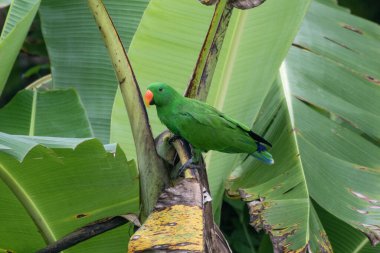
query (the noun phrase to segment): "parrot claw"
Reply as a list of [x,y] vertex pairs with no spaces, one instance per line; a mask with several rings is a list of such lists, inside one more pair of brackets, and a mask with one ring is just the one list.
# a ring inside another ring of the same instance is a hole
[[182,138],[178,135],[173,135],[173,136],[169,138],[168,142],[171,146],[173,143],[173,142],[179,139],[180,139]]
[[178,176],[182,175],[185,170],[185,169],[189,168],[190,169],[199,169],[203,167],[197,164],[193,163],[193,159],[191,158],[184,163],[186,164],[184,164],[179,168],[178,172]]

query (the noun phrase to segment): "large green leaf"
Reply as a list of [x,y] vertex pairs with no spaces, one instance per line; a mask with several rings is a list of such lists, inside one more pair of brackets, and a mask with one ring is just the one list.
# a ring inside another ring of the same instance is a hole
[[332,245],[334,252],[339,253],[351,252],[362,253],[373,253],[380,252],[380,245],[373,247],[367,237],[363,234],[357,230],[340,220],[335,217],[318,206],[316,209],[319,216],[325,228]]
[[[246,123],[252,123],[252,119],[257,113],[264,98],[262,94],[266,92],[275,78],[278,69],[298,29],[308,5],[309,1],[292,0],[284,2],[268,1],[259,7],[251,10],[242,11],[234,10],[219,60],[209,96],[209,102],[230,115]],[[161,81],[166,82],[179,91],[184,92],[195,64],[212,15],[213,8],[204,6],[194,0],[174,1],[157,0],[150,3],[145,13],[129,49],[129,55],[142,91],[150,82]],[[214,209],[219,209],[224,189],[224,181],[232,167],[236,155],[217,154],[211,153],[206,157],[210,183],[214,201]],[[128,155],[134,155],[134,148],[131,135],[124,127],[128,122],[121,96],[118,92],[115,102],[111,125],[111,140],[119,142]],[[153,109],[148,112],[153,131],[157,134],[164,129]]]
[[[223,47],[223,49],[211,88],[209,102],[225,113],[248,125],[252,125],[254,117],[259,113],[260,106],[277,75],[277,71],[287,52],[298,30],[309,5],[310,1],[298,1],[294,0],[284,2],[268,1],[256,9],[248,11],[240,11],[235,13],[236,21],[232,24],[235,28],[228,31],[227,40]],[[214,200],[215,210],[220,207],[224,192],[224,183],[235,164],[241,160],[241,156],[214,152],[210,152],[206,157],[206,161],[211,188]],[[258,134],[264,134],[263,129],[254,129]]]
[[[45,137],[39,137],[17,136],[0,133],[0,202],[4,204],[0,205],[0,221],[2,225],[0,229],[0,251],[13,252],[32,252],[78,228],[95,220],[105,217],[129,213],[137,213],[139,209],[137,170],[134,161],[128,162],[124,154],[117,145],[109,146],[105,149],[97,139],[76,139]],[[74,247],[66,252],[119,252],[126,251],[127,242],[131,232],[128,227],[124,227]]]
[[[266,167],[248,158],[232,175],[230,188],[231,192],[238,191],[253,206],[251,213],[255,226],[267,230],[272,236],[272,241],[284,250],[297,248],[295,243],[300,241],[296,237],[302,235],[303,242],[310,243],[311,252],[323,251],[320,247],[327,239],[326,235],[318,238],[319,233],[313,226],[322,226],[309,198],[313,198],[322,207],[347,223],[365,233],[375,243],[379,241],[380,235],[379,227],[380,177],[380,149],[377,141],[380,122],[379,112],[380,102],[377,98],[380,94],[374,66],[379,66],[379,52],[375,46],[379,42],[378,26],[350,15],[345,11],[330,4],[326,5],[319,1],[314,1],[292,48],[281,68],[281,76],[267,95],[253,128],[265,130],[267,138],[272,141],[274,147],[271,151],[275,159],[275,166]],[[290,230],[295,229],[293,233],[288,234],[286,241],[276,241],[276,236],[285,234]],[[371,57],[378,63],[372,66],[364,60]],[[282,220],[275,220],[278,215]]]
[[[94,19],[85,0],[73,0],[67,1],[51,0],[42,2],[40,10],[42,28],[48,51],[50,60],[54,87],[59,88],[75,87],[79,94],[87,111],[95,136],[99,138],[105,143],[109,143],[109,133],[110,117],[115,94],[118,84],[109,57]],[[125,1],[109,0],[104,2],[120,35],[125,47],[128,48],[131,39],[138,24],[143,11],[149,0],[133,0]]]
[[0,109],[0,119],[8,119],[6,120],[0,120],[0,131],[12,134],[46,136],[69,137],[92,137],[92,130],[85,111],[79,98],[76,92],[73,89],[63,90],[39,91],[35,90],[24,90],[18,93],[7,105]]
[[[357,18],[343,11],[332,8],[328,8],[323,4],[316,2],[313,6],[313,13],[323,13],[323,18],[319,15],[309,15],[305,21],[304,26],[294,43],[323,57],[308,57],[308,65],[299,64],[293,68],[294,64],[290,66],[289,78],[292,79],[296,71],[305,71],[305,69],[314,65],[322,65],[323,59],[328,59],[328,65],[324,64],[324,67],[318,70],[314,68],[312,73],[321,75],[320,81],[314,81],[317,85],[309,86],[300,84],[307,78],[301,76],[294,87],[296,95],[307,100],[311,103],[316,104],[320,107],[337,115],[343,119],[376,139],[380,139],[380,125],[379,102],[378,98],[380,94],[379,85],[380,81],[380,60],[378,56],[380,52],[379,46],[380,30],[377,26],[365,20]],[[304,92],[307,88],[319,88],[323,89],[312,97]],[[325,68],[335,68],[329,72],[337,74],[326,76]],[[339,84],[345,84],[344,90]],[[373,94],[363,100],[367,94]],[[329,78],[329,82],[324,81]],[[337,85],[328,85],[334,83]]]
[[[295,43],[309,50],[292,49],[283,68],[283,81],[289,83],[289,96],[288,100],[292,101],[294,116],[294,125],[297,129],[296,135],[311,196],[324,208],[339,218],[366,233],[373,241],[380,240],[379,219],[380,209],[377,205],[380,201],[380,169],[380,150],[378,141],[368,141],[363,135],[378,139],[380,131],[380,115],[379,111],[380,101],[375,97],[380,97],[380,90],[375,80],[380,78],[375,71],[380,65],[379,37],[380,28],[369,22],[350,15],[338,9],[330,8],[316,1]],[[330,113],[333,117],[328,118],[311,110],[305,103]],[[337,118],[349,123],[350,128],[339,125],[330,119]],[[324,20],[316,27],[314,21],[316,14],[320,15],[318,20]],[[320,50],[321,45],[325,45],[325,51]],[[336,19],[327,19],[333,14]],[[335,197],[333,202],[329,197]],[[300,61],[304,64],[295,64]]]
[[13,0],[9,11],[0,38],[0,57],[1,61],[0,70],[0,95],[3,90],[13,65],[26,36],[30,26],[38,9],[40,4],[40,0],[34,0],[30,1],[24,0]]
[[279,82],[275,82],[265,100],[254,128],[263,129],[267,128],[265,137],[272,141],[273,147],[270,151],[275,159],[275,164],[269,167],[253,158],[246,159],[232,174],[229,179],[232,184],[228,187],[231,195],[239,190],[239,195],[250,204],[251,224],[258,230],[263,229],[270,233],[274,247],[281,252],[304,250],[310,245],[312,252],[323,250],[328,253],[330,247],[323,228],[311,204],[302,164],[297,157],[298,153],[296,141],[292,134],[292,127],[288,113],[288,109],[284,95]]

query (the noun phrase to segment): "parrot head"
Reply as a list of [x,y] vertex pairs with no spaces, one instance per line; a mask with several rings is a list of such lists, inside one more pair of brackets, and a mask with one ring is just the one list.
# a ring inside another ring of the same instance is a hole
[[158,83],[153,83],[148,86],[144,97],[146,106],[149,107],[149,105],[163,106],[169,103],[173,100],[176,95],[179,95],[173,88],[166,84],[161,82],[156,82]]

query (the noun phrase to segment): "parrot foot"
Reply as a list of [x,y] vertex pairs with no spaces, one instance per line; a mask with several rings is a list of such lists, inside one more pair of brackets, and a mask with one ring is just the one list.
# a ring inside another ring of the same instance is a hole
[[189,168],[190,169],[199,169],[203,167],[197,164],[193,163],[193,159],[191,158],[184,163],[186,164],[184,164],[179,168],[178,172],[178,176],[182,175],[185,170],[185,169]]
[[169,138],[168,142],[171,146],[173,143],[173,142],[179,139],[181,139],[181,136],[177,135],[173,135],[173,136]]

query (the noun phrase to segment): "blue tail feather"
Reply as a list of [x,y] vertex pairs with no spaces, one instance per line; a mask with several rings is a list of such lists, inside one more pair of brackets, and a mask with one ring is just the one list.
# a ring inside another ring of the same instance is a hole
[[255,152],[260,152],[268,150],[267,149],[264,145],[258,142],[256,142],[257,146],[257,151]]
[[257,151],[251,154],[252,156],[261,161],[267,164],[274,164],[274,160],[271,154],[268,152],[266,147],[262,144],[258,142],[257,143]]

